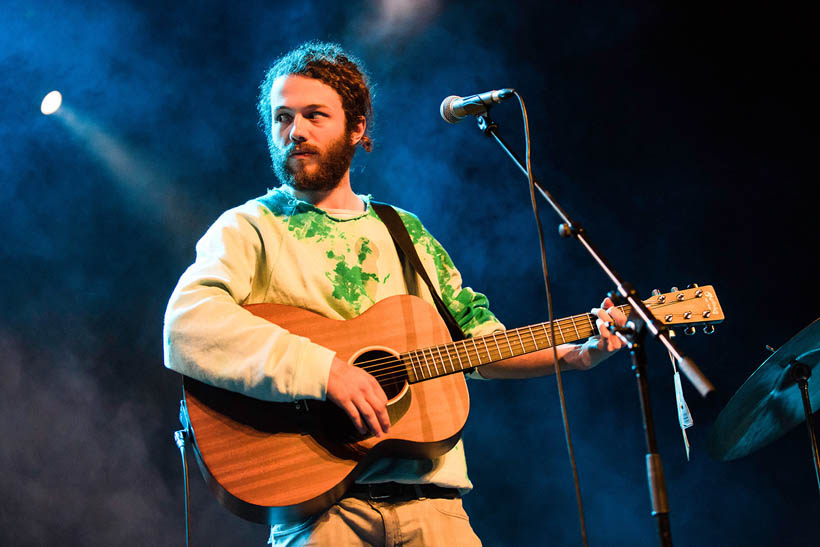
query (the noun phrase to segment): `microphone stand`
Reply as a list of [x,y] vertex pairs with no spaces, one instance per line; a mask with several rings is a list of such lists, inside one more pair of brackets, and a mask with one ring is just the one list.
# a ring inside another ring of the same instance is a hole
[[[650,405],[648,384],[646,380],[646,357],[642,342],[647,332],[661,342],[677,362],[678,366],[703,397],[714,391],[714,387],[691,359],[683,355],[672,342],[666,328],[656,320],[630,283],[624,281],[588,238],[586,231],[578,223],[573,221],[547,190],[533,178],[536,188],[561,219],[559,234],[563,237],[573,237],[583,246],[616,287],[609,295],[617,300],[626,301],[632,309],[627,327],[611,329],[629,346],[633,362],[632,368],[636,377],[640,399],[647,450],[646,456],[647,478],[652,506],[652,515],[656,516],[661,546],[672,547],[668,500],[660,455],[657,451],[654,423]],[[527,177],[527,170],[517,156],[497,133],[498,125],[489,117],[489,106],[486,112],[477,116],[478,127],[485,135],[494,139]]]

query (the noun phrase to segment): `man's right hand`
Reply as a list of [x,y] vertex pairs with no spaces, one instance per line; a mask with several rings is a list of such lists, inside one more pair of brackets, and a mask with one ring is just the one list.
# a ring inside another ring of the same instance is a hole
[[365,371],[342,360],[338,357],[334,357],[328,380],[326,398],[336,404],[346,412],[360,433],[365,434],[369,431],[378,438],[389,431],[390,421],[386,406],[387,398],[382,388],[374,377]]

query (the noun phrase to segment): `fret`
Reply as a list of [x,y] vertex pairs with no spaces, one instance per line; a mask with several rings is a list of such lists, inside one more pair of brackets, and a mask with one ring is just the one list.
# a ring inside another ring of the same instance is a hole
[[414,377],[410,379],[412,380],[410,381],[416,381],[419,379],[419,375],[415,364],[413,360],[413,357],[416,352],[412,351],[407,354],[410,361],[410,370],[411,370]]
[[503,333],[505,340],[506,341],[510,351],[510,356],[514,355],[514,351],[513,350],[508,336],[506,331],[503,332]]
[[497,340],[495,332],[494,334],[493,332],[492,337],[498,352],[499,356],[499,360],[503,359],[503,355]]
[[[427,368],[428,374],[428,378],[432,378],[433,377],[429,362],[428,362],[426,354],[424,353],[424,349],[422,349],[422,357],[424,358],[425,364]],[[431,357],[432,359],[432,354]]]
[[[449,344],[453,349],[456,355],[456,357],[459,363],[459,369],[457,370],[464,370],[464,366],[463,366],[456,343]],[[456,370],[454,363],[453,364],[453,372],[457,371]],[[451,364],[452,362],[452,357],[451,359]],[[449,354],[449,349],[448,352]]]
[[595,335],[597,328],[594,321],[593,322],[593,318],[592,314],[587,314],[586,317],[589,323],[590,323],[591,335]]
[[[466,340],[461,342],[463,347],[464,347],[466,356],[467,356],[469,366],[467,367],[469,368],[473,368],[473,365],[470,356],[469,350],[466,345]],[[462,369],[464,368],[462,364]]]
[[532,337],[534,345],[535,345],[535,349],[537,350],[541,349],[538,347],[537,340],[535,334],[534,334],[531,326],[526,327],[529,329],[530,335]]
[[476,355],[479,362],[479,365],[483,364],[481,361],[481,355],[477,345],[474,338],[471,338],[472,343],[476,351]]
[[[439,357],[439,359],[441,362],[443,369],[445,365],[442,355],[441,356],[440,346],[435,348],[438,353]],[[436,370],[436,375],[439,376],[440,374],[438,368],[438,366],[434,359],[434,366]],[[445,371],[446,373],[446,369],[445,367]]]
[[542,330],[543,330],[547,341],[548,347],[552,347],[553,344],[550,338],[550,336],[547,327],[547,323],[541,323]]
[[566,343],[566,340],[561,327],[561,322],[559,319],[558,321],[554,321],[554,324],[557,326],[559,334],[561,335],[562,343]]
[[575,339],[579,340],[582,338],[578,330],[575,320],[574,316],[572,316],[569,318],[572,323],[573,326],[576,333],[577,338]]
[[[458,350],[458,346],[459,342],[453,344],[456,350],[456,354],[459,361],[459,364],[460,370],[464,370],[466,368],[470,368],[469,366],[465,367],[461,358],[460,351]],[[469,358],[469,354],[467,352],[468,363],[470,362]],[[463,342],[461,342],[461,345],[464,346]],[[465,350],[466,352],[466,347]]]
[[520,334],[520,329],[516,329],[515,332],[519,340],[520,346],[521,344],[522,353],[526,353],[527,352]]
[[[450,344],[448,344],[439,347],[443,347],[445,350],[446,355],[447,353],[447,358],[450,364],[452,370],[449,372],[453,372],[455,371],[455,367],[450,350]],[[448,372],[446,366],[446,361],[443,365],[444,373],[447,374]]]
[[[441,353],[440,350],[443,347],[445,351],[448,360],[449,360],[452,368],[453,364],[453,361],[447,344],[443,346],[439,346],[439,353]],[[445,374],[447,374],[446,362],[442,362],[442,367]]]
[[[456,370],[455,363],[452,357],[452,355],[451,350],[455,349],[452,343],[444,346],[449,361],[451,366],[451,372],[455,372]],[[457,350],[456,353],[456,357],[458,357],[457,354]],[[445,372],[447,372],[446,367],[445,368]]]
[[489,335],[487,336],[482,337],[482,341],[484,344],[487,354],[489,362],[493,362],[494,361],[492,357],[491,352],[487,343],[487,339]]

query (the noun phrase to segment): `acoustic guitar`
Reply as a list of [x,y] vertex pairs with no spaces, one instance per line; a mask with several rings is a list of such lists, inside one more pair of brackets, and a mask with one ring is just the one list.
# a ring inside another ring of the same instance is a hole
[[[294,521],[322,511],[338,500],[366,466],[378,457],[435,458],[456,445],[469,413],[469,397],[463,371],[559,344],[579,341],[597,333],[594,316],[586,313],[554,321],[554,341],[547,322],[454,342],[436,310],[421,298],[402,294],[380,301],[357,318],[346,321],[325,318],[310,311],[276,304],[253,304],[245,307],[252,313],[337,352],[338,356],[375,376],[389,397],[390,432],[381,438],[360,435],[342,410],[332,403],[312,400],[293,403],[273,403],[251,398],[184,377],[182,414],[201,470],[211,490],[224,506],[246,520],[269,524]],[[721,322],[724,316],[712,286],[704,286],[654,296],[645,302],[656,318],[665,325],[695,325]],[[631,307],[619,306],[628,316]]]

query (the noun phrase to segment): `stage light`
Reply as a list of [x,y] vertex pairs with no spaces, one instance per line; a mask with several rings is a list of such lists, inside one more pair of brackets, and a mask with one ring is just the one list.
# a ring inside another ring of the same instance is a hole
[[45,115],[50,115],[57,111],[60,107],[62,102],[62,94],[58,91],[55,90],[48,93],[43,99],[41,105],[41,112]]

